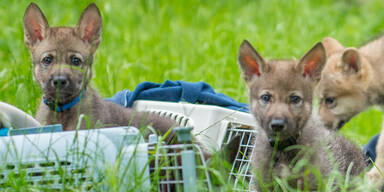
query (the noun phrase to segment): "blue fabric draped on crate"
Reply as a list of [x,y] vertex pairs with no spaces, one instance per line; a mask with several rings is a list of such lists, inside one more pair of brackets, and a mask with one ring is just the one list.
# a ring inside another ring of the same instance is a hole
[[227,108],[244,112],[249,112],[248,106],[246,104],[238,102],[231,98],[225,95],[220,93],[216,93],[212,87],[208,84],[204,82],[195,82],[173,81],[167,80],[162,84],[150,82],[144,82],[139,84],[134,91],[125,90],[117,92],[112,98],[108,98],[105,100],[127,107],[131,107],[135,100],[152,100],[159,101],[178,102],[182,101],[195,104],[202,104],[215,105]]

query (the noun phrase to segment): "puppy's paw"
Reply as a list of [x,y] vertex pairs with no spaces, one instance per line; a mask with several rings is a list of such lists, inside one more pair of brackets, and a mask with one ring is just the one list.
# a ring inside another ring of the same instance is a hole
[[380,173],[378,169],[375,166],[371,168],[366,174],[367,175],[365,175],[369,182],[374,185],[378,187],[379,188],[381,188],[383,186],[384,182],[384,178]]

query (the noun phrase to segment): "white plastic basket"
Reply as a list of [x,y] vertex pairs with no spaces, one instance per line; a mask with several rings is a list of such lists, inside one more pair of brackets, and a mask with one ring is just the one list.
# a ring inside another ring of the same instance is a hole
[[219,149],[223,143],[228,125],[231,123],[236,123],[250,126],[256,124],[251,114],[243,112],[228,109],[221,107],[210,105],[206,105],[183,103],[163,102],[155,101],[139,100],[134,103],[133,108],[139,111],[152,111],[152,112],[173,118],[177,120],[181,119],[183,125],[192,126],[193,128],[192,132],[200,142],[202,142],[209,151],[212,148]]
[[241,139],[236,158],[233,163],[229,179],[234,183],[233,191],[250,191],[250,187],[254,180],[253,176],[251,173],[250,161],[254,153],[254,144],[253,142],[257,134],[255,127],[256,123],[253,116],[249,113],[241,112],[217,106],[196,104],[164,102],[155,101],[139,100],[134,103],[133,108],[134,108],[140,111],[150,111],[154,113],[172,118],[183,125],[193,127],[192,132],[200,143],[203,144],[204,149],[208,151],[214,149],[219,150],[223,144],[227,144],[231,139],[237,135],[241,135]]
[[[103,178],[105,172],[104,168],[111,166],[116,166],[120,159],[127,159],[118,165],[125,168],[116,173],[123,178],[127,186],[136,184],[137,178],[142,178],[140,188],[144,189],[150,185],[149,174],[149,170],[146,164],[148,161],[148,148],[139,131],[133,127],[119,127],[117,128],[110,128],[62,132],[34,134],[26,135],[0,137],[0,159],[2,163],[0,166],[0,187],[4,189],[10,186],[6,183],[10,177],[17,178],[31,185],[45,186],[50,189],[61,189],[65,186],[81,185],[85,190],[89,189]],[[139,177],[140,173],[144,173],[143,177]]]
[[[154,188],[160,191],[169,191],[173,189],[182,189],[176,191],[183,191],[184,187],[197,186],[201,189],[211,190],[211,185],[202,152],[199,146],[191,144],[164,145],[156,141],[152,143],[145,143],[138,129],[133,127],[118,127],[110,128],[73,131],[32,134],[0,137],[0,182],[0,191],[12,186],[8,182],[20,181],[36,187],[51,190],[61,190],[75,187],[84,190],[110,190],[108,184],[102,181],[108,171],[118,177],[120,191],[149,191]],[[183,156],[185,152],[189,153],[188,159],[193,158],[195,163],[191,164],[183,163]],[[198,176],[192,183],[185,180],[184,173],[189,176],[191,172]],[[19,133],[28,133],[26,130]]]

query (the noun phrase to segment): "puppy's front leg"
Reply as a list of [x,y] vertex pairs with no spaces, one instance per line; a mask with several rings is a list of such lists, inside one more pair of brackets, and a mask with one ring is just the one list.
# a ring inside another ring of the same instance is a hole
[[382,187],[384,183],[384,179],[380,172],[383,173],[384,169],[384,121],[382,124],[382,128],[376,147],[376,154],[375,165],[377,166],[373,166],[370,171],[366,173],[366,176],[369,180],[370,181],[378,187],[380,188]]

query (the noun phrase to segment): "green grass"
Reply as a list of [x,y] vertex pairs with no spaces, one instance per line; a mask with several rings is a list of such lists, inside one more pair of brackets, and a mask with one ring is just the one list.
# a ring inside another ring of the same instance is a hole
[[[166,79],[192,81],[207,81],[218,91],[226,94],[242,102],[248,102],[246,88],[239,71],[236,59],[238,47],[243,39],[248,39],[265,58],[298,58],[325,36],[333,36],[347,46],[357,46],[379,34],[384,28],[384,13],[381,11],[384,5],[380,0],[370,1],[345,0],[335,2],[331,0],[313,1],[286,1],[280,0],[254,1],[129,1],[95,1],[101,10],[103,18],[103,39],[96,55],[92,84],[106,98],[123,89],[134,89],[138,83],[145,81],[162,82]],[[41,93],[32,76],[32,67],[29,54],[23,42],[22,18],[29,1],[1,1],[0,9],[0,100],[14,105],[31,114],[36,112]],[[52,26],[63,25],[75,25],[82,11],[90,1],[62,1],[58,2],[44,1],[37,1]],[[356,118],[344,128],[343,132],[361,144],[366,143],[371,136],[380,130],[380,112],[371,109]]]
[[[310,1],[296,0],[288,1],[284,0],[238,1],[224,0],[220,1],[188,0],[141,0],[124,1],[120,0],[106,1],[96,0],[103,17],[103,38],[95,58],[93,85],[104,97],[109,97],[118,91],[124,89],[134,89],[138,83],[145,81],[162,82],[166,80],[204,81],[210,84],[219,92],[224,93],[242,102],[248,102],[246,86],[241,78],[236,59],[238,47],[243,39],[248,39],[264,58],[298,58],[324,37],[331,36],[337,39],[346,46],[357,46],[380,34],[384,27],[384,3],[380,0],[328,0]],[[32,67],[29,54],[23,42],[22,18],[29,1],[21,0],[12,0],[8,1],[0,1],[0,100],[12,104],[34,116],[42,92],[32,78]],[[36,2],[41,8],[52,26],[63,25],[75,25],[82,11],[91,1],[58,1],[43,0]],[[370,109],[355,118],[343,128],[342,133],[362,146],[369,138],[380,131],[382,111]]]

